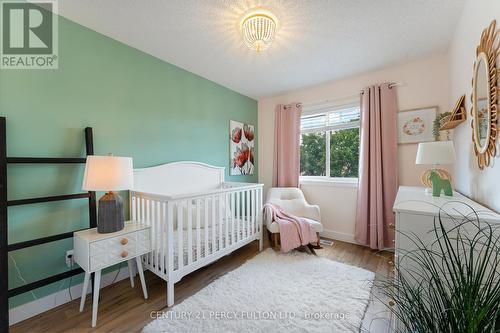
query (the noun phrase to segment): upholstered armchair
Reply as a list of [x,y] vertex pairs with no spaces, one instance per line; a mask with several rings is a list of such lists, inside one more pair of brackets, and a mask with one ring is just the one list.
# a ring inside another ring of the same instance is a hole
[[[320,207],[316,205],[311,205],[306,201],[302,191],[298,188],[291,187],[289,188],[269,188],[267,195],[267,203],[271,203],[280,207],[287,213],[303,218],[312,225],[318,236],[318,241],[317,245],[319,248],[319,233],[323,231],[323,227],[321,223]],[[271,237],[271,246],[277,248],[279,241],[279,227],[277,222],[273,221],[271,208],[266,207],[264,214],[264,220],[268,231]]]

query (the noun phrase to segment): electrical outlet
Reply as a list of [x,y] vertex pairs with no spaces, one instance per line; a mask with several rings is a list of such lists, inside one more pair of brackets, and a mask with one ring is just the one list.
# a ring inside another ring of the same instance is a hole
[[68,268],[70,268],[72,267],[74,263],[73,250],[68,250],[67,252],[66,250],[65,262]]

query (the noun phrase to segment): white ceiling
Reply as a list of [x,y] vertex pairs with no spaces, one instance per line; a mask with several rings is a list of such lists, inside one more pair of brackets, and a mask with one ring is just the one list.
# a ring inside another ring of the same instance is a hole
[[[447,50],[463,7],[464,0],[248,0],[150,0],[146,1],[128,0],[64,0],[59,3],[59,11],[61,15],[99,32],[222,85],[256,99],[274,95],[290,90],[312,85],[403,62]],[[246,48],[240,37],[238,25],[243,13],[256,6],[264,7],[274,12],[279,21],[279,28],[273,45],[267,50],[259,54]]]

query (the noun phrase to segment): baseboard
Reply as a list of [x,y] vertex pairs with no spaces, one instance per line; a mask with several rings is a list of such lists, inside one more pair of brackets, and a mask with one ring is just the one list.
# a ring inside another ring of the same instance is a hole
[[324,236],[323,237],[346,242],[355,244],[359,244],[355,241],[354,235],[352,234],[344,233],[332,230],[326,229],[324,229],[320,234],[320,236]]
[[[55,293],[34,300],[16,307],[9,310],[9,325],[13,325],[27,319],[71,301],[68,287]],[[123,265],[118,275],[116,277],[116,270],[106,274],[101,277],[101,288],[105,287],[111,284],[115,278],[115,283],[129,277],[128,266]],[[71,287],[71,294],[73,299],[79,299],[82,293],[83,283]],[[85,307],[92,306],[91,302],[87,302]],[[91,293],[90,286],[87,293]],[[136,271],[135,265],[134,267],[134,271]]]

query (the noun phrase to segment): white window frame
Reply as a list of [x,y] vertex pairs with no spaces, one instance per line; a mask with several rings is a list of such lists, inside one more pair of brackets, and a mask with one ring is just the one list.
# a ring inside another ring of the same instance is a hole
[[300,183],[304,185],[340,186],[353,187],[357,186],[358,181],[358,177],[330,177],[330,170],[331,155],[330,148],[330,136],[332,131],[336,131],[354,128],[360,128],[360,120],[343,124],[331,125],[329,123],[329,115],[333,113],[338,112],[350,107],[359,107],[360,105],[359,99],[353,100],[354,99],[346,101],[336,101],[308,106],[303,106],[301,118],[323,115],[326,117],[326,122],[325,126],[319,127],[312,129],[301,130],[300,134],[317,133],[325,132],[326,141],[325,142],[326,146],[325,171],[326,176],[300,176]]

